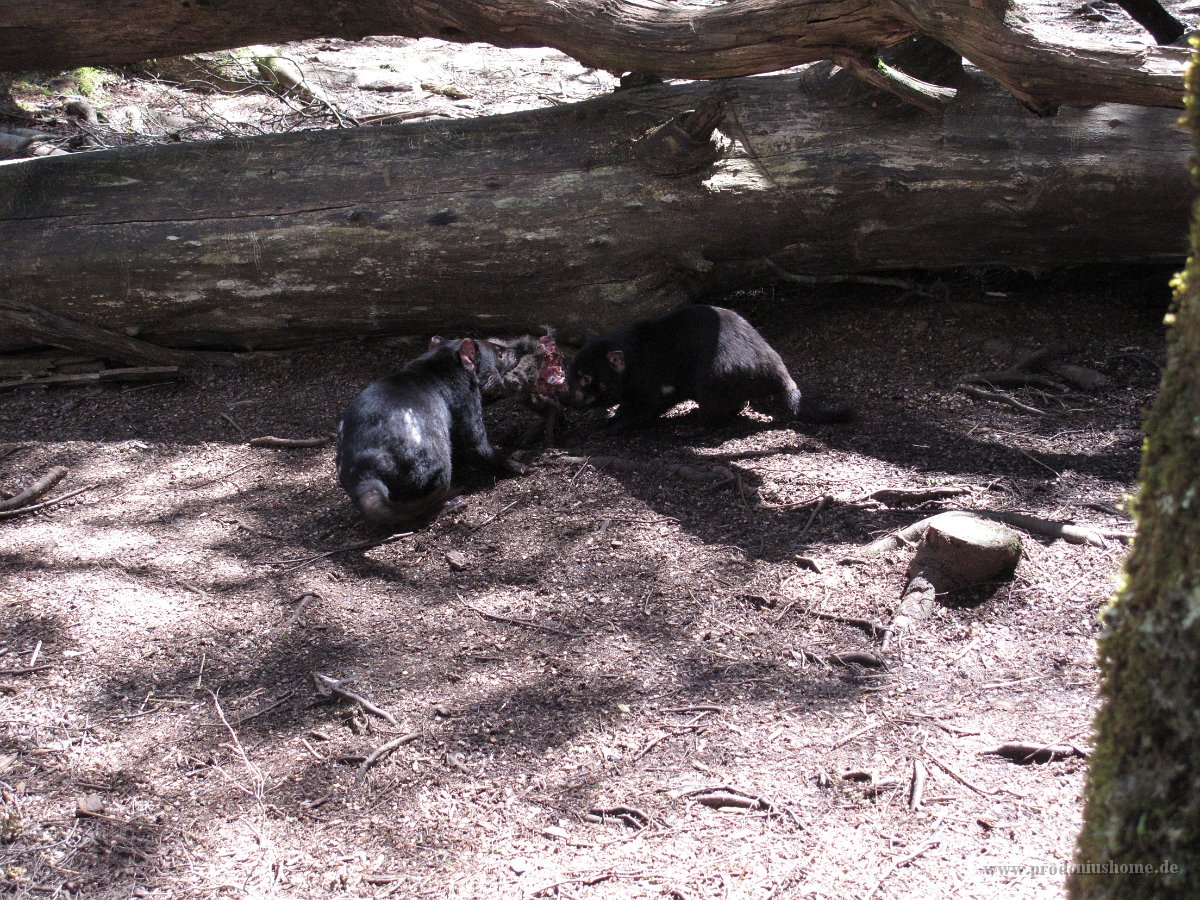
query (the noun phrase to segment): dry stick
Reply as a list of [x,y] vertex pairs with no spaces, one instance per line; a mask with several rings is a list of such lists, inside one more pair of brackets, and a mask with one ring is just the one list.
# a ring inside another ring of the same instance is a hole
[[978,794],[982,796],[995,796],[1001,793],[1013,793],[1004,791],[990,791],[979,787],[960,775],[937,757],[930,753],[927,753],[929,759],[956,781]]
[[914,759],[912,781],[908,803],[910,809],[915,811],[921,807],[928,774],[927,767],[918,759]]
[[910,863],[922,855],[940,845],[940,841],[934,840],[928,842],[913,852],[903,857],[893,860],[887,869],[871,890],[862,896],[860,900],[870,900],[877,892],[884,882],[889,877],[898,869]]
[[323,447],[331,443],[332,438],[328,436],[312,438],[285,438],[268,435],[254,438],[248,441],[248,446],[262,448],[277,448],[282,449]]
[[872,637],[879,637],[886,629],[885,627],[864,619],[841,616],[813,611],[811,615],[816,618],[841,624],[860,629],[868,633]]
[[312,677],[319,693],[326,696],[331,693],[360,704],[365,711],[383,719],[393,726],[398,726],[398,722],[392,714],[382,709],[363,696],[345,687],[343,681],[313,671]]
[[883,723],[880,721],[876,721],[860,728],[845,737],[840,739],[831,746],[830,750],[836,750],[877,728]]
[[1043,417],[1051,415],[1047,412],[1033,407],[1006,395],[988,391],[968,385],[961,384],[956,387],[958,391],[977,398],[1005,404],[1023,412]]
[[797,536],[797,539],[803,536],[809,530],[818,514],[826,508],[833,500],[832,496],[828,495],[824,495],[814,507],[806,523]]
[[1040,387],[1045,389],[1063,391],[1062,385],[1049,377],[1010,370],[1006,371],[985,372],[969,374],[962,378],[963,383],[978,384],[985,384],[991,386],[1025,386]]
[[566,885],[577,884],[592,886],[611,879],[630,878],[642,878],[642,872],[628,872],[608,871],[589,876],[585,876],[558,881],[538,888],[530,893],[529,897],[536,897]]
[[511,618],[489,613],[479,609],[468,603],[459,597],[459,601],[465,607],[485,619],[496,622],[550,633],[569,638],[575,638],[579,635],[527,620]]
[[360,765],[356,780],[358,784],[364,780],[368,769],[386,755],[399,747],[412,742],[423,736],[420,732],[413,732],[392,739],[379,747],[364,759]]
[[471,529],[465,537],[470,537],[505,514],[521,502],[519,499],[510,503],[502,509]]
[[27,675],[55,668],[58,664],[52,663],[36,665],[21,668],[16,668],[10,669],[0,668],[0,676],[18,676]]
[[[234,727],[230,724],[225,716],[216,693],[210,691],[214,706],[218,716],[230,734],[240,758],[248,772],[254,788],[250,790],[234,781],[233,783],[260,802],[264,800],[265,781],[261,770],[251,762],[242,745]],[[219,772],[219,768],[214,769]]]
[[310,599],[322,599],[320,595],[311,591],[306,591],[293,600],[298,601],[296,608],[282,627],[289,628],[298,622],[306,607]]
[[66,375],[55,375],[36,378],[11,380],[0,382],[0,389],[15,388],[31,385],[86,384],[107,381],[135,380],[152,376],[178,374],[180,368],[173,366],[148,366],[106,369],[95,372]]
[[339,553],[370,549],[391,543],[412,535],[415,532],[403,532],[386,538],[363,541],[341,546],[309,557],[297,560],[282,560],[268,564],[277,565],[288,565],[282,572],[290,572]]
[[8,499],[0,500],[0,511],[10,510],[21,507],[43,495],[51,489],[69,473],[65,467],[55,467],[28,487]]
[[0,520],[12,518],[27,513],[51,507],[77,495],[93,489],[99,486],[99,482],[73,490],[50,500],[12,510],[0,511]]

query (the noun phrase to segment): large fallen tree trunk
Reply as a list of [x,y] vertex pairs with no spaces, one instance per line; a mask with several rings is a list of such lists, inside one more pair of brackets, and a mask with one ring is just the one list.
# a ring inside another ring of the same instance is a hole
[[[823,63],[801,74],[624,91],[585,103],[486,119],[126,149],[29,160],[0,166],[0,244],[6,252],[3,296],[49,313],[173,346],[278,346],[341,334],[468,329],[498,333],[552,324],[567,338],[680,302],[778,278],[780,271],[812,274],[986,264],[1031,268],[1114,262],[1177,262],[1183,257],[1190,192],[1185,164],[1188,147],[1171,111],[1108,105],[1037,120],[978,73],[962,73],[958,97],[941,117],[931,117],[885,94],[863,103],[864,85]],[[0,349],[29,344],[12,326],[0,329]]]
[[[259,0],[224,0],[219,4],[173,0],[40,0],[0,0],[0,59],[8,70],[69,68],[77,65],[133,63],[151,57],[324,36],[357,39],[374,33],[485,42],[502,47],[552,46],[590,66],[615,71],[634,71],[678,78],[709,79],[771,72],[822,59],[855,59],[872,71],[875,53],[919,34],[934,38],[987,72],[1036,109],[1048,112],[1057,105],[1111,102],[1180,107],[1187,49],[1132,45],[1073,31],[1070,16],[1079,12],[1056,0],[889,0],[849,3],[842,0],[729,0],[706,3],[677,3],[672,0],[491,0],[431,0],[401,3],[366,0],[354,3],[263,2]],[[1140,0],[1134,7],[1158,7],[1156,0]]]

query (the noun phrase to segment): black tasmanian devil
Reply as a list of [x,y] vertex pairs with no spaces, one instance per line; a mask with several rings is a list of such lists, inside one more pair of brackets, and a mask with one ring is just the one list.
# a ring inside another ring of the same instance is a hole
[[682,401],[695,400],[705,421],[736,415],[748,401],[778,396],[792,417],[807,422],[847,422],[852,416],[850,408],[813,405],[804,398],[777,352],[743,317],[730,310],[712,306],[687,306],[661,317],[636,321],[601,337],[589,340],[573,359],[568,376],[568,403],[579,406],[620,406],[610,425],[620,428],[647,423]]
[[375,381],[352,400],[339,422],[336,464],[339,481],[363,516],[375,526],[397,530],[420,527],[432,521],[462,483],[462,470],[482,465],[492,473],[524,471],[524,466],[509,459],[490,444],[483,421],[479,376],[480,351],[473,339],[449,340],[434,339],[428,351],[395,374]]

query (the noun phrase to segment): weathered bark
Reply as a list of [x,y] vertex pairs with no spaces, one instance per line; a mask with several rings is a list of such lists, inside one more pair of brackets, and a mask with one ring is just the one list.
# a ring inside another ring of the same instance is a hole
[[[116,150],[0,165],[0,244],[6,251],[5,289],[12,299],[72,319],[174,346],[274,346],[345,334],[465,329],[496,334],[552,325],[569,338],[694,298],[777,279],[778,270],[821,274],[879,269],[994,264],[1033,268],[1102,262],[1177,262],[1182,258],[1188,209],[1187,144],[1169,111],[1111,105],[1036,120],[985,78],[963,72],[958,98],[941,117],[931,117],[822,64],[801,74],[629,91],[580,104],[487,119]],[[707,143],[688,134],[716,123],[716,140]],[[20,339],[0,329],[0,349]],[[674,165],[693,174],[662,175]]]
[[0,0],[0,59],[12,70],[66,68],[79,65],[133,63],[152,57],[322,36],[357,39],[374,33],[485,42],[502,47],[550,46],[599,69],[653,73],[665,77],[708,79],[764,73],[837,56],[871,61],[878,51],[923,33],[950,47],[1038,109],[1048,111],[1057,105],[1108,102],[1180,106],[1186,49],[1107,43],[1062,27],[1062,4],[1049,0],[888,0],[857,4],[842,0],[732,0],[704,5],[657,0],[559,0],[553,3],[542,0],[433,0],[429,2],[263,3],[258,0],[226,0],[218,4],[172,0],[42,0]]
[[[1069,889],[1070,897],[1139,900],[1200,897],[1200,587],[1200,255],[1200,210],[1197,206],[1190,262],[1180,281],[1168,323],[1168,360],[1160,395],[1148,417],[1137,507],[1138,535],[1126,568],[1126,581],[1107,613],[1100,653],[1104,674],[1102,707],[1096,721],[1096,749],[1092,759],[1084,821]],[[1193,100],[1189,107],[1192,130],[1200,140],[1200,109]],[[1195,99],[1197,71],[1193,66],[1191,78]]]

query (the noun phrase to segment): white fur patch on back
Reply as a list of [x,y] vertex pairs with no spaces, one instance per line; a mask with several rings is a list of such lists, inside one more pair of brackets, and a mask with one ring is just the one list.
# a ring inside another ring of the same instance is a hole
[[419,423],[408,409],[403,411],[402,420],[406,432],[406,436],[411,443],[415,445],[421,444],[423,433]]

